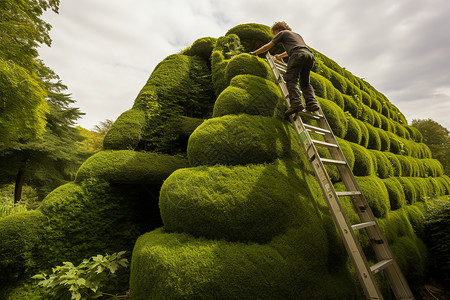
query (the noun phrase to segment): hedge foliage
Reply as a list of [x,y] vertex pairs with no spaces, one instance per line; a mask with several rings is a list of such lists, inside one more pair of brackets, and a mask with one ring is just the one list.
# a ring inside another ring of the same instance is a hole
[[140,140],[141,140],[144,129],[146,125],[146,113],[140,109],[136,108],[137,109],[131,109],[121,114],[108,131],[104,139],[103,144],[103,149],[129,150],[133,150],[137,148]]
[[252,116],[245,114],[239,115],[228,115],[221,117],[207,120],[198,127],[190,137],[187,151],[190,164],[193,166],[222,164],[227,165],[235,165],[242,164],[272,162],[278,158],[298,159],[303,153],[298,136],[292,127],[287,123],[271,117],[256,116]]
[[180,168],[186,167],[189,165],[186,158],[148,152],[140,152],[128,150],[122,150],[118,151],[102,151],[90,157],[79,169],[76,176],[76,182],[80,182],[92,178],[101,179],[109,182],[135,184],[161,184],[171,173]]

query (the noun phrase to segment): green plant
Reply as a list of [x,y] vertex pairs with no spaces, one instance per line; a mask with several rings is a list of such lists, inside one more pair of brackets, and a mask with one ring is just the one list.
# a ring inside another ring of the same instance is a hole
[[9,197],[5,195],[0,195],[0,219],[13,214],[26,211],[26,205],[22,203],[14,203],[13,197]]
[[38,274],[31,278],[39,280],[38,285],[49,289],[59,299],[65,295],[70,294],[72,299],[76,300],[97,298],[105,296],[109,299],[127,299],[127,295],[120,296],[106,293],[100,290],[108,279],[114,276],[119,267],[127,267],[129,263],[127,259],[122,257],[127,251],[123,251],[109,255],[107,253],[105,256],[99,255],[94,256],[88,259],[84,259],[76,268],[71,262],[64,262],[63,265],[53,268],[53,274],[48,275],[44,273]]

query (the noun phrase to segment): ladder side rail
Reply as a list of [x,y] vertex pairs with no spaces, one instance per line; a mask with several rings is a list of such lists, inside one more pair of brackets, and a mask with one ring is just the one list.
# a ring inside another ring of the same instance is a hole
[[[326,201],[331,211],[335,222],[339,226],[336,226],[343,240],[343,243],[357,271],[358,276],[365,294],[368,299],[382,299],[381,293],[376,283],[360,245],[357,241],[348,219],[345,214],[329,177],[308,132],[304,126],[301,118],[294,119],[292,116],[290,117],[295,129],[302,141],[302,146],[310,161],[311,165],[318,180]],[[268,53],[266,57],[274,73],[286,99],[288,102],[287,94],[283,88],[285,88],[285,84],[278,70],[273,62],[272,56]],[[320,112],[323,116],[323,112],[320,109]]]

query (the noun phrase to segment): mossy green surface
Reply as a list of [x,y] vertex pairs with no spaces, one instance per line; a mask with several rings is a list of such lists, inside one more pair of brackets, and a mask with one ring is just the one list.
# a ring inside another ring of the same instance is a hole
[[392,166],[389,160],[385,154],[385,153],[380,151],[374,150],[369,150],[371,154],[375,157],[376,163],[376,175],[380,178],[382,179],[392,177],[394,174]]
[[241,24],[234,27],[229,30],[225,35],[228,36],[233,34],[238,36],[246,52],[254,51],[263,45],[269,42],[274,37],[270,30],[270,26],[260,24],[252,23],[246,24]]
[[194,166],[203,165],[213,165],[217,164],[234,165],[240,164],[272,162],[277,158],[288,158],[297,159],[302,152],[298,136],[292,127],[288,124],[275,118],[242,114],[243,115],[229,115],[218,118],[209,119],[200,125],[190,137],[188,147],[188,156],[190,164]]
[[354,119],[351,115],[347,115],[347,123],[348,125],[346,134],[344,138],[349,141],[358,144],[360,144],[362,139],[362,134],[361,129],[357,122],[355,118]]
[[278,86],[271,81],[254,75],[238,75],[232,79],[229,86],[220,94],[215,103],[213,114],[213,117],[218,117],[230,114],[239,114],[244,113],[252,115],[272,116],[281,116],[284,109],[284,99]]
[[161,215],[165,230],[172,232],[185,232],[197,237],[203,236],[212,239],[218,239],[222,238],[228,241],[257,242],[264,243],[283,233],[289,228],[307,223],[314,224],[316,216],[312,215],[314,208],[308,200],[313,197],[306,183],[305,176],[311,176],[310,180],[314,180],[313,176],[299,171],[298,164],[285,160],[278,160],[273,163],[256,165],[200,167],[179,170],[173,173],[165,182],[161,190],[160,203]]
[[189,164],[186,158],[148,152],[140,152],[128,150],[121,150],[119,151],[102,151],[90,157],[79,169],[76,176],[76,181],[80,182],[87,179],[92,178],[102,179],[109,182],[136,184],[160,184],[174,171],[180,168],[187,167]]
[[209,60],[213,50],[217,41],[217,39],[212,37],[204,37],[206,38],[201,38],[196,40],[183,54],[193,56],[197,56],[201,57],[206,60]]
[[[289,230],[286,234],[275,238],[268,244],[228,242],[224,240],[213,240],[193,237],[185,233],[168,233],[161,229],[145,234],[139,238],[134,249],[131,270],[132,276],[130,281],[131,299],[135,300],[146,299],[210,299],[271,299],[275,298],[286,299],[358,299],[357,290],[348,272],[339,268],[335,271],[330,271],[328,264],[332,263],[335,267],[345,265],[345,261],[327,262],[327,254],[334,245],[326,246],[326,234],[323,228],[309,226]],[[307,243],[303,241],[312,235],[316,237]]]
[[336,104],[332,101],[320,98],[317,98],[320,105],[323,111],[327,118],[327,120],[335,135],[342,138],[345,136],[347,129],[347,120],[345,115],[341,108]]
[[138,144],[141,139],[146,122],[145,112],[139,109],[131,109],[121,114],[108,131],[104,139],[103,144],[103,149],[126,149],[131,150],[137,148]]
[[383,182],[385,185],[389,195],[390,204],[391,210],[395,210],[400,208],[406,205],[406,199],[404,191],[401,183],[395,178],[388,178],[383,180]]
[[374,173],[374,167],[369,150],[368,150],[361,146],[354,143],[349,143],[350,145],[353,151],[353,152],[355,159],[355,163],[353,169],[353,171],[354,175],[359,176],[366,176],[373,175]]
[[225,73],[226,83],[229,84],[231,80],[236,76],[241,74],[258,76],[267,79],[273,79],[273,74],[268,64],[264,62],[264,60],[256,56],[245,53],[237,55],[230,59],[226,67]]
[[365,176],[363,177],[356,177],[358,184],[374,214],[378,218],[382,218],[386,216],[390,209],[389,195],[388,191],[386,187],[381,179],[375,176]]

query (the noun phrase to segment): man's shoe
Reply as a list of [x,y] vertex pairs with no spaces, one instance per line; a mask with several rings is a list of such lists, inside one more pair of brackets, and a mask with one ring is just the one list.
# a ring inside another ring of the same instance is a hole
[[317,103],[313,103],[315,104],[309,105],[306,106],[306,110],[312,113],[315,112],[319,111],[319,109],[320,109],[318,104]]
[[291,106],[290,108],[286,110],[285,114],[286,116],[290,116],[291,114],[299,112],[303,110],[304,110],[304,106],[302,104],[298,104],[298,105]]

